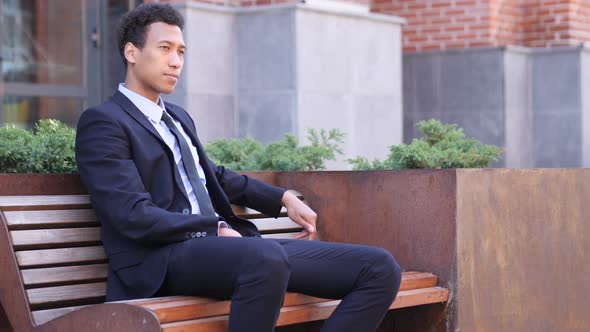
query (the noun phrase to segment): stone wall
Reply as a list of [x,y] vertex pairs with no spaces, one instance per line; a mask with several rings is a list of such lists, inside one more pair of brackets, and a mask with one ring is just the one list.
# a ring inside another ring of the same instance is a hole
[[590,129],[588,98],[588,67],[589,50],[585,47],[572,47],[545,49],[535,49],[512,47],[408,54],[404,55],[404,141],[409,142],[419,135],[414,125],[421,120],[435,118],[462,126],[468,136],[476,138],[487,144],[495,144],[506,148],[505,158],[494,166],[519,167],[590,167],[588,138]]
[[265,143],[283,138],[285,133],[292,133],[302,141],[306,140],[308,128],[338,128],[347,134],[344,150],[345,154],[339,161],[329,164],[330,168],[348,168],[345,159],[362,155],[372,158],[385,156],[389,145],[402,143],[401,50],[401,19],[353,10],[305,4],[290,4],[236,9],[190,3],[175,5],[186,18],[185,38],[188,48],[184,72],[176,91],[165,99],[184,105],[195,119],[201,139],[205,142],[222,137],[253,137]]

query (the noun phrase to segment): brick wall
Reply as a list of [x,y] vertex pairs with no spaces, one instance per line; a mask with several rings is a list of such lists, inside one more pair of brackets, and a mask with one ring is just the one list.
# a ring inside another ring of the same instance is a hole
[[385,14],[397,15],[407,19],[407,24],[403,29],[403,42],[405,51],[413,51],[434,50],[452,48],[465,48],[491,45],[490,7],[489,0],[375,0],[372,7],[372,11]]
[[372,11],[385,14],[397,15],[407,19],[408,23],[404,28],[404,51],[417,51],[488,46],[517,45],[536,47],[547,47],[561,45],[574,45],[590,40],[590,0],[373,0]]
[[524,45],[536,47],[543,46],[572,45],[578,44],[585,41],[590,41],[590,1],[586,0],[524,0]]
[[490,19],[489,23],[490,33],[489,35],[491,44],[495,46],[504,45],[521,45],[523,40],[524,34],[523,19],[524,9],[522,5],[522,0],[490,0],[489,5]]

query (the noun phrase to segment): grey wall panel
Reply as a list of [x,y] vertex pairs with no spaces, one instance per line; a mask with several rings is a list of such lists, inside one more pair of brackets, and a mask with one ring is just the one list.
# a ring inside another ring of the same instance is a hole
[[295,124],[292,115],[295,111],[296,99],[295,93],[291,92],[282,92],[271,93],[264,92],[260,93],[254,93],[242,94],[240,98],[239,109],[239,115],[240,119],[239,126],[239,136],[244,137],[249,136],[259,140],[264,144],[283,138],[285,133],[293,133]]
[[[421,135],[415,126],[418,121],[434,118],[446,123],[455,123],[462,127],[468,137],[476,138],[486,144],[493,144],[501,146],[506,145],[504,122],[504,79],[503,70],[504,62],[502,49],[484,49],[478,50],[435,52],[408,54],[404,56],[404,118],[404,142],[408,143]],[[504,160],[493,166],[505,166]]]
[[533,143],[534,167],[579,167],[582,163],[582,128],[581,75],[580,48],[569,48],[550,51],[535,52],[531,54],[532,68],[532,83]]
[[590,164],[586,146],[590,145],[590,135],[586,132],[590,125],[589,105],[586,101],[590,88],[586,83],[590,74],[590,70],[587,66],[588,52],[581,47],[546,49],[508,48],[455,51],[427,52],[417,54],[405,54],[404,59],[404,141],[409,142],[419,134],[414,127],[416,122],[433,117],[448,122],[457,123],[465,129],[466,134],[488,144],[494,144],[507,148],[503,161],[492,166],[523,167],[577,167]]
[[223,138],[232,138],[236,136],[237,129],[236,124],[235,99],[233,95],[210,94],[189,94],[187,97],[187,110],[194,120],[200,140],[205,144],[214,139]]
[[557,113],[570,112],[574,113],[578,112],[581,106],[580,85],[580,51],[578,47],[573,49],[538,52],[532,53],[532,107],[535,113]]
[[237,16],[238,76],[238,86],[240,90],[264,89],[268,90],[285,89],[295,89],[295,83],[295,25],[295,12],[292,8],[265,12],[242,13]]
[[428,113],[440,111],[442,103],[441,99],[442,69],[441,62],[442,56],[438,54],[425,54],[416,56],[408,55],[404,56],[403,73],[403,89],[404,93],[403,100],[405,113]]
[[521,49],[507,49],[504,58],[505,119],[504,123],[506,132],[505,147],[505,165],[508,167],[525,167],[533,165],[532,128],[531,89],[530,84],[531,76],[529,56],[529,52]]
[[583,159],[581,167],[590,167],[590,49],[586,48],[582,50],[581,57],[581,90],[582,112],[582,150]]
[[441,59],[440,108],[444,113],[461,112],[499,112],[503,107],[503,54],[501,50],[484,50],[480,51],[454,52],[450,53]]
[[535,161],[534,167],[581,167],[581,131],[580,114],[573,113],[571,114],[554,112],[548,113],[535,114],[533,120],[534,150]]

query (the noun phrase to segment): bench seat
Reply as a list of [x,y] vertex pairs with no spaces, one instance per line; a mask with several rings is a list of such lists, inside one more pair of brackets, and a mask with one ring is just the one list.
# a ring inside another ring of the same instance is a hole
[[[76,312],[89,312],[95,317],[102,308],[122,308],[130,310],[128,315],[134,316],[137,311],[139,316],[154,317],[163,331],[226,331],[231,302],[199,297],[178,296],[111,302],[105,307],[95,306],[104,303],[106,291],[107,259],[100,241],[100,225],[91,207],[88,195],[52,195],[48,196],[0,196],[0,267],[4,272],[1,277],[2,285],[19,289],[0,293],[2,305],[15,328],[28,322],[29,327],[21,330],[34,330],[34,326],[49,326],[52,321],[66,321],[69,316],[75,317]],[[437,286],[437,277],[431,273],[403,272],[400,292],[390,309],[444,302],[448,301],[448,290]],[[287,293],[278,321],[278,326],[325,319],[331,314],[340,301],[313,297],[295,293]],[[283,210],[279,219],[269,218],[251,209],[233,206],[236,215],[253,220],[265,238],[293,238],[302,228],[290,220]],[[91,311],[92,307],[101,308]]]

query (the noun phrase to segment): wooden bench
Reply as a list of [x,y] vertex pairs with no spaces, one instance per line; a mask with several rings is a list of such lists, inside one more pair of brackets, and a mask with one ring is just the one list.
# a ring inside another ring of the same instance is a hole
[[[50,196],[0,196],[0,302],[14,330],[19,331],[197,331],[225,331],[231,302],[198,297],[177,296],[105,303],[107,259],[100,241],[100,226],[92,209],[87,195],[54,195]],[[405,272],[402,278],[401,289],[391,309],[443,302],[448,301],[448,290],[437,286],[437,277],[431,273]],[[340,301],[317,298],[295,293],[288,293],[278,321],[278,326],[325,319],[332,313]],[[236,214],[252,220],[266,237],[293,237],[301,228],[289,220],[284,212],[278,220],[265,217],[256,211],[240,207],[233,207]]]

